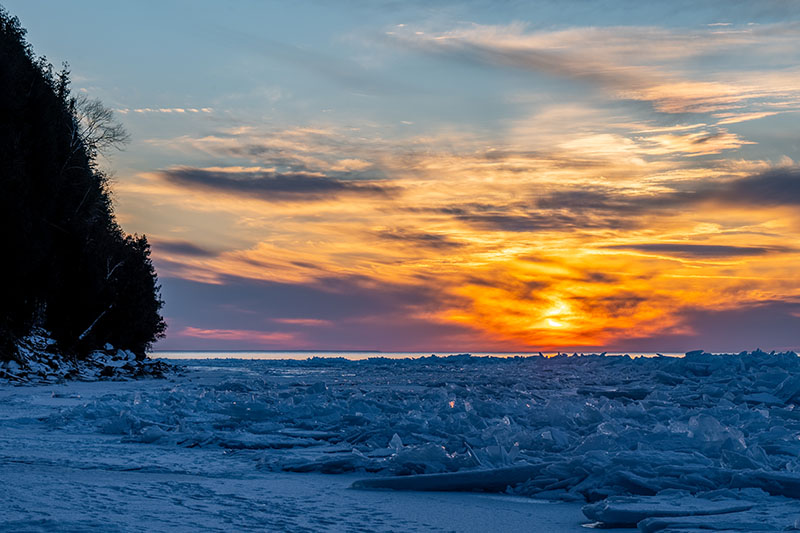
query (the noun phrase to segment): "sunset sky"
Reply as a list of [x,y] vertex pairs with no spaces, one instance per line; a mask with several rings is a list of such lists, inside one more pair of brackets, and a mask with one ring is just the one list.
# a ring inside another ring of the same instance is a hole
[[800,349],[800,2],[482,1],[448,2],[342,0],[338,2],[82,1],[0,0],[21,22],[35,51],[56,65],[69,61],[74,90],[102,100],[132,134],[130,144],[101,163],[112,171],[116,214],[126,232],[146,233],[152,245],[170,330],[157,349],[376,349],[390,351],[474,351],[603,350],[646,351]]

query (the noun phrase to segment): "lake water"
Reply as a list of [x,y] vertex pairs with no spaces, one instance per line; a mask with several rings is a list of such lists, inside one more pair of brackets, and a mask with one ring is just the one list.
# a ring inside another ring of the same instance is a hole
[[[314,357],[335,358],[342,358],[350,360],[360,360],[372,358],[404,359],[426,357],[434,354],[440,356],[456,355],[464,352],[391,352],[369,351],[326,351],[322,350],[294,351],[238,351],[234,350],[226,351],[164,351],[156,350],[148,354],[152,357],[181,360],[208,359],[244,359],[267,360],[303,360]],[[470,352],[472,356],[481,357],[485,356],[504,358],[522,356],[538,356],[540,352]],[[654,357],[660,354],[643,352],[639,353],[631,352],[631,356]],[[684,353],[674,353],[664,352],[660,355],[675,357],[682,357]],[[626,355],[621,352],[608,352],[607,355],[617,356]],[[541,352],[546,356],[556,356],[558,352]]]

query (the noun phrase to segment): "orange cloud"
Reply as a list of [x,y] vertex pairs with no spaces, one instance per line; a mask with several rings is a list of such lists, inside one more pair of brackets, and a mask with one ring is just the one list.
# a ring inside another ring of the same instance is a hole
[[251,341],[257,345],[258,343],[285,344],[297,341],[297,338],[293,334],[285,333],[265,333],[260,331],[227,329],[205,329],[188,326],[180,331],[178,335],[202,339],[217,340]]
[[331,321],[327,320],[304,318],[277,318],[271,320],[277,323],[291,325],[295,325],[311,327],[322,327],[334,325]]

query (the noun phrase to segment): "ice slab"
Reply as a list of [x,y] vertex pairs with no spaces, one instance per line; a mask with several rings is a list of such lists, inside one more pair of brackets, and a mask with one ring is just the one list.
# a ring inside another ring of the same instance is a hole
[[525,465],[519,466],[487,470],[462,471],[450,473],[413,475],[392,477],[377,477],[358,480],[351,485],[353,489],[380,489],[426,491],[477,491],[500,492],[510,487],[526,481],[541,472],[543,465]]
[[703,515],[715,515],[745,511],[754,507],[756,503],[745,500],[727,499],[714,500],[696,497],[689,494],[679,494],[648,497],[612,497],[600,502],[584,506],[582,510],[586,517],[594,521],[602,523],[608,526],[623,527],[634,527],[640,522],[648,518],[657,517],[683,517]]

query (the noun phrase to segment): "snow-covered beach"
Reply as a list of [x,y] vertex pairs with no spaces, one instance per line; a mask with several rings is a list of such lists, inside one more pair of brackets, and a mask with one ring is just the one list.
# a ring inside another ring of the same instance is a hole
[[[696,353],[683,358],[571,357],[484,358],[461,356],[395,360],[377,358],[360,361],[316,358],[303,361],[210,360],[186,362],[183,371],[164,379],[0,386],[0,491],[4,505],[0,529],[15,531],[192,531],[196,530],[353,531],[581,531],[581,524],[601,522],[651,531],[780,531],[800,527],[800,360],[796,355],[756,353],[718,356]],[[460,490],[465,492],[428,492],[350,488],[403,488]]]

